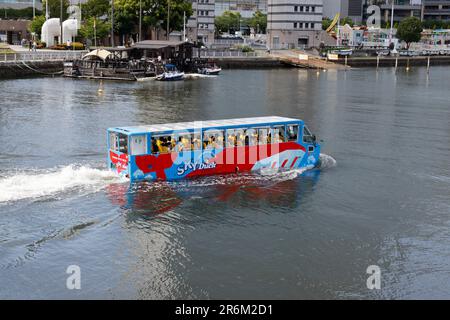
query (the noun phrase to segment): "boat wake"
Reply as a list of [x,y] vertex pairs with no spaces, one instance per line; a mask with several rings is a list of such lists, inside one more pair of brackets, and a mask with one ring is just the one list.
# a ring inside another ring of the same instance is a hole
[[114,173],[105,169],[100,169],[87,166],[77,165],[70,165],[51,169],[25,171],[19,172],[10,176],[0,178],[0,204],[6,202],[34,198],[39,198],[57,195],[62,192],[70,191],[95,192],[105,187],[111,183],[123,182],[125,179],[118,176]]
[[318,168],[321,169],[326,169],[334,167],[338,164],[337,163],[335,159],[329,155],[325,154],[320,154],[319,159],[319,163]]
[[151,188],[151,190],[160,189],[164,189],[168,187],[175,189],[189,189],[197,187],[205,187],[225,185],[251,185],[260,186],[276,184],[282,182],[295,179],[316,169],[322,171],[336,166],[337,162],[333,157],[325,154],[320,154],[320,161],[318,167],[307,167],[292,169],[282,169],[284,170],[268,168],[253,172],[233,174],[207,176],[194,179],[186,179],[171,181],[164,181],[144,182],[144,186],[139,182],[130,189],[134,191]]

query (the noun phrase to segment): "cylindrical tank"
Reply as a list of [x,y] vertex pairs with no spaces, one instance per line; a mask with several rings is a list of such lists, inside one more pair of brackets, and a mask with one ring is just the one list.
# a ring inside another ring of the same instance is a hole
[[56,41],[58,39],[59,39],[61,31],[60,28],[60,19],[58,18],[52,18],[45,21],[42,27],[41,34],[41,40],[46,43],[47,47],[55,45],[55,37],[57,37]]
[[63,42],[67,43],[65,42],[69,41],[72,42],[73,38],[77,36],[77,32],[78,24],[77,19],[69,19],[63,22]]

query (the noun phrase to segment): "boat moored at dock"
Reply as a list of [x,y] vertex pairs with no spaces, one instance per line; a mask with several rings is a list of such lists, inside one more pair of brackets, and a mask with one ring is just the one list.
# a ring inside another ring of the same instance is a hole
[[161,124],[144,126],[108,128],[108,168],[122,175],[129,177],[130,181],[149,180],[173,180],[198,176],[241,172],[260,171],[264,169],[285,169],[308,168],[313,167],[318,164],[320,153],[320,145],[316,142],[316,138],[308,129],[302,120],[275,116],[264,117]]

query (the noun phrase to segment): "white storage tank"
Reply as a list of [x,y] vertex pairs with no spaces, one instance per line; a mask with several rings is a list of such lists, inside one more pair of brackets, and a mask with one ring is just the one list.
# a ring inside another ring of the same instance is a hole
[[73,40],[77,35],[78,23],[77,19],[69,19],[63,22],[63,42],[66,43],[68,41],[72,42]]
[[61,34],[60,19],[58,18],[52,18],[45,21],[42,27],[41,34],[41,40],[46,43],[47,47],[48,47],[52,46],[56,44],[55,39],[55,37],[57,42],[60,38]]

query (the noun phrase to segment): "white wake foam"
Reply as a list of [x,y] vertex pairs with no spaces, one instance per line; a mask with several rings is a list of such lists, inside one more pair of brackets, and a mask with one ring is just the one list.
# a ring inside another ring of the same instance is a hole
[[321,153],[319,157],[320,161],[320,165],[319,168],[321,169],[325,169],[330,168],[336,166],[337,163],[335,159],[329,155]]
[[121,178],[111,171],[92,168],[85,166],[80,166],[70,165],[61,168],[35,171],[29,173],[23,172],[4,178],[0,178],[0,203],[9,201],[13,201],[31,198],[35,198],[53,195],[66,191],[78,188],[95,191],[100,189],[111,183],[118,182],[122,182],[124,178]]

